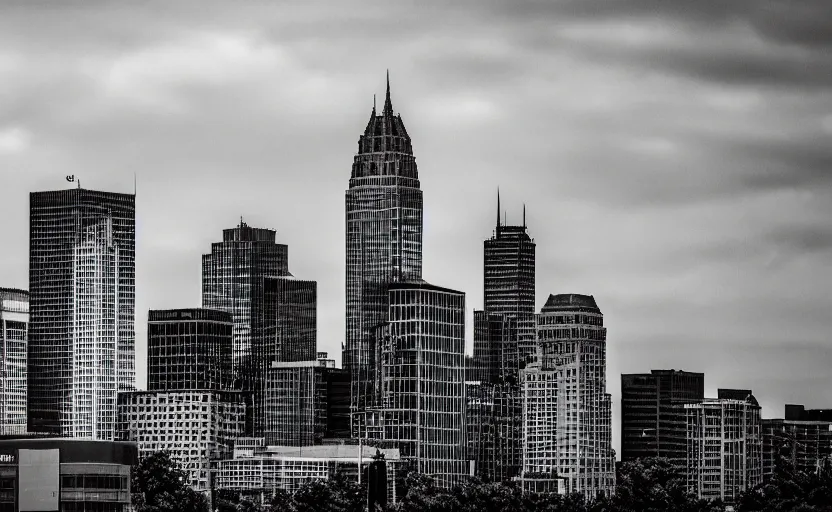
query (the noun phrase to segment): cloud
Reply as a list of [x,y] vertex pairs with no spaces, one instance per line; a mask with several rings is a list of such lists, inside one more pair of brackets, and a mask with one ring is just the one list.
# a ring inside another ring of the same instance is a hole
[[20,127],[8,127],[10,128],[0,129],[0,155],[7,154],[14,154],[22,152],[29,148],[31,141],[31,133],[25,129]]

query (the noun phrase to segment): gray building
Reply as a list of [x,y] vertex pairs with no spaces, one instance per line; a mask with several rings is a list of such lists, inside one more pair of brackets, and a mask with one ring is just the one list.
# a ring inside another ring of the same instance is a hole
[[524,409],[524,443],[522,481],[525,489],[534,490],[546,476],[553,481],[549,489],[572,493],[582,493],[588,500],[600,495],[613,495],[615,488],[615,453],[612,448],[611,397],[606,391],[606,330],[601,312],[592,296],[573,294],[550,295],[538,316],[539,364],[528,366],[522,373]]
[[466,451],[464,360],[465,299],[463,293],[419,281],[395,283],[389,286],[389,323],[376,328],[375,345],[371,350],[377,354],[379,363],[374,387],[376,392],[357,424],[362,436],[377,441],[393,441],[398,447],[403,461],[409,461],[419,473],[434,477],[438,486],[449,488],[472,473]]
[[77,189],[30,193],[30,315],[28,353],[28,426],[30,431],[65,436],[112,440],[115,434],[116,394],[135,388],[135,195]]
[[315,360],[316,353],[316,334],[317,286],[315,282],[296,279],[288,270],[288,246],[275,243],[275,231],[251,227],[241,221],[240,226],[223,231],[223,241],[212,244],[211,254],[202,255],[202,307],[230,312],[232,316],[234,387],[243,391],[248,405],[246,433],[261,435],[265,424],[265,380],[272,362]]
[[648,457],[662,457],[672,460],[679,468],[684,468],[686,463],[686,416],[683,404],[701,402],[704,398],[704,374],[673,370],[653,370],[648,374],[621,374],[621,455],[623,462]]
[[135,443],[27,436],[27,437],[0,439],[0,511],[58,511],[75,512],[92,511],[127,512],[131,510],[131,466],[138,462],[137,449]]
[[20,435],[27,433],[27,348],[29,313],[29,293],[23,290],[0,288],[0,352],[0,402],[0,435]]
[[771,479],[779,462],[787,461],[795,470],[812,475],[832,458],[832,409],[807,409],[802,405],[786,404],[784,419],[762,419],[763,455],[763,480],[767,481]]
[[388,79],[385,101],[381,114],[374,107],[364,132],[358,142],[358,152],[354,158],[349,186],[345,196],[346,218],[346,327],[343,366],[351,375],[352,412],[360,414],[365,408],[364,397],[372,394],[370,377],[375,370],[368,340],[373,328],[388,320],[388,284],[422,278],[422,242],[423,220],[422,195],[411,141],[400,115],[394,115]]
[[230,390],[232,382],[232,315],[224,311],[196,308],[168,310],[150,310],[148,314],[147,371],[148,391],[169,391],[203,389]]
[[687,486],[689,491],[702,499],[719,499],[728,504],[734,504],[741,493],[761,483],[763,469],[760,406],[750,390],[719,389],[717,399],[706,399],[698,403],[685,405],[687,432]]

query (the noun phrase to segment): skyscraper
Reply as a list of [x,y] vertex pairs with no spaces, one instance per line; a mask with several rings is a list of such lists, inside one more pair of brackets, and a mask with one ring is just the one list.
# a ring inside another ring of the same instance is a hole
[[500,200],[498,191],[497,208],[497,223],[493,237],[484,241],[484,310],[490,313],[517,315],[535,313],[535,242],[527,233],[524,205],[522,226],[503,225],[500,219]]
[[[410,138],[399,114],[394,116],[388,76],[386,97],[382,112],[378,115],[374,106],[364,133],[360,138],[345,199],[346,213],[346,326],[343,368],[351,373],[351,395],[354,399],[371,394],[369,377],[374,367],[367,339],[374,327],[388,320],[388,284],[422,278],[422,193]],[[360,412],[361,404],[354,402],[351,407],[354,413]]]
[[507,481],[517,476],[521,468],[522,434],[522,404],[518,377],[528,358],[535,353],[537,340],[534,312],[535,288],[535,243],[527,233],[524,206],[523,226],[507,226],[501,220],[500,196],[497,192],[497,222],[493,237],[484,241],[483,261],[484,287],[484,311],[474,311],[474,332],[473,371],[469,371],[479,383],[469,382],[469,415],[480,418],[481,425],[469,425],[468,449],[470,458],[474,460],[477,476],[490,481]]
[[111,440],[115,436],[116,392],[133,390],[135,386],[135,195],[95,191],[78,188],[63,191],[35,192],[30,195],[30,308],[28,380],[28,421],[30,431],[70,436]]
[[376,348],[379,362],[375,398],[360,419],[362,438],[396,442],[401,452],[402,460],[410,460],[417,472],[435,477],[438,486],[449,488],[470,473],[465,448],[464,327],[464,294],[420,281],[393,283],[389,287],[389,323],[376,328]]
[[704,398],[704,374],[672,370],[652,370],[650,374],[622,374],[621,379],[621,422],[622,427],[621,436],[622,462],[645,457],[659,457],[668,458],[681,468],[685,467],[686,447],[686,429],[684,404],[699,402]]
[[[538,439],[525,439],[527,446],[524,450],[523,475],[529,474],[530,481],[536,481],[541,473],[548,473],[552,479],[561,480],[563,489],[566,493],[579,492],[590,500],[599,494],[612,495],[615,484],[615,456],[611,441],[611,397],[606,392],[606,329],[603,325],[603,316],[592,296],[573,294],[551,295],[538,316],[538,336],[540,344],[540,367],[532,366],[522,377],[525,392],[524,433],[534,436]],[[543,395],[531,392],[540,390],[542,385]],[[546,439],[547,431],[553,442]],[[534,412],[529,404],[535,404]]]
[[27,347],[29,316],[29,293],[23,290],[0,288],[0,352],[0,402],[0,434],[5,435],[25,434],[27,430]]
[[275,243],[275,230],[250,227],[241,220],[239,227],[223,230],[223,242],[212,243],[212,253],[203,255],[202,266],[202,302],[204,308],[216,309],[232,313],[233,360],[235,387],[243,391],[248,404],[246,431],[249,435],[261,435],[265,423],[266,383],[268,370],[273,362],[314,360],[316,355],[316,332],[317,282],[297,279],[288,271],[288,246]]

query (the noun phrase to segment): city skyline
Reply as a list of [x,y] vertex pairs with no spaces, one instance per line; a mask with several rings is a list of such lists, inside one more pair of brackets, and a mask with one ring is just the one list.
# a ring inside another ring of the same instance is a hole
[[[27,199],[29,191],[61,189],[65,175],[76,174],[87,188],[132,193],[133,171],[138,175],[136,360],[140,387],[144,387],[147,310],[199,306],[199,257],[219,230],[234,225],[241,214],[251,226],[276,229],[278,242],[292,246],[292,270],[319,283],[319,347],[339,359],[343,330],[343,189],[356,142],[374,93],[381,97],[385,68],[390,67],[396,108],[406,120],[419,162],[425,205],[424,278],[467,293],[467,352],[471,354],[472,309],[481,303],[481,242],[493,229],[493,197],[499,185],[510,224],[518,224],[524,202],[538,249],[537,310],[550,292],[594,294],[609,326],[608,375],[615,411],[619,408],[618,374],[670,368],[706,373],[706,397],[718,387],[753,387],[767,417],[780,416],[784,402],[825,408],[829,304],[824,279],[830,268],[828,149],[831,107],[821,96],[830,87],[809,70],[785,71],[776,83],[762,84],[752,76],[722,75],[691,54],[685,70],[668,63],[663,76],[631,77],[666,34],[635,13],[632,31],[615,23],[614,12],[587,18],[559,32],[568,41],[585,43],[586,56],[572,47],[558,51],[553,59],[576,60],[582,91],[564,73],[540,73],[496,55],[482,56],[465,45],[450,57],[408,65],[383,52],[348,69],[314,60],[284,77],[282,46],[264,30],[263,40],[239,31],[249,9],[223,25],[215,19],[202,34],[177,30],[188,22],[172,15],[163,37],[151,43],[140,31],[158,25],[145,14],[119,54],[93,54],[91,65],[113,65],[108,100],[94,100],[83,77],[83,45],[108,33],[68,32],[66,79],[37,68],[53,57],[37,53],[38,35],[15,45],[25,12],[4,7],[7,53],[33,57],[34,63],[3,57],[1,66],[23,71],[11,83],[10,122],[0,125],[0,201],[6,219],[0,285],[26,289]],[[788,40],[808,52],[818,49],[796,35],[800,20],[795,17],[795,33],[756,31],[753,40],[781,52]],[[603,71],[615,39],[627,40],[625,64]],[[226,96],[232,99],[256,86],[239,113],[213,100]],[[490,42],[505,49],[529,43],[512,31]],[[666,107],[675,115],[689,114],[687,130],[654,114]],[[165,66],[190,57],[192,63],[166,82],[174,68],[155,68],[147,52]],[[733,32],[716,27],[729,48],[756,53],[741,40],[731,44]],[[507,68],[506,82],[486,84],[487,78]],[[754,62],[774,71],[778,54]],[[620,416],[615,415],[613,440],[618,448]],[[670,6],[657,15],[680,21]],[[56,106],[43,98],[54,94],[65,101]],[[108,9],[99,16],[123,16],[120,9]],[[671,51],[683,51],[685,31]],[[696,82],[700,96],[683,92]],[[446,66],[450,62],[469,70],[470,75]],[[242,75],[231,81],[222,66]],[[54,110],[45,118],[38,101]],[[608,152],[600,152],[591,142],[600,140]],[[508,27],[529,22],[518,15]],[[600,33],[607,22],[620,30]],[[597,140],[587,134],[603,127]],[[44,85],[27,91],[33,80]]]

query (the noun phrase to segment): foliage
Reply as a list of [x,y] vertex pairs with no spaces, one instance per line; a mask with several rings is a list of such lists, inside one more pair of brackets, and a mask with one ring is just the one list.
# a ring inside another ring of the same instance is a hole
[[832,471],[827,460],[817,472],[810,474],[797,470],[788,455],[791,449],[790,440],[781,440],[777,447],[777,455],[771,480],[752,489],[742,495],[737,508],[739,512],[811,512],[832,511]]
[[168,451],[160,451],[140,459],[137,465],[133,467],[131,487],[132,493],[132,504],[136,512],[204,512],[207,508],[208,504],[205,496],[195,491],[187,485],[187,475],[181,468],[177,462],[172,459]]

